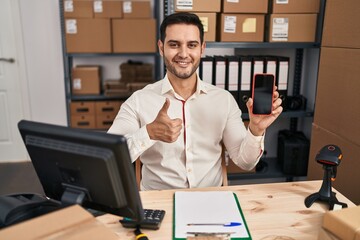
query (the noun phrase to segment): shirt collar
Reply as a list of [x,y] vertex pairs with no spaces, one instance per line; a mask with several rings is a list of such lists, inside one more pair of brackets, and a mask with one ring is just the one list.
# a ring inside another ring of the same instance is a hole
[[[163,80],[161,94],[163,95],[169,92],[171,92],[175,94],[175,92],[168,78],[168,75],[166,74]],[[206,86],[202,80],[200,78],[198,74],[197,75],[197,83],[195,95],[201,95],[199,94],[204,93],[206,94],[208,90]]]

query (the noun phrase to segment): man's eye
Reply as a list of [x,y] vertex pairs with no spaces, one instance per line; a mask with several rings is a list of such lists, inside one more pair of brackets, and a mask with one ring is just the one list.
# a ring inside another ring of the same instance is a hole
[[177,43],[171,43],[168,45],[172,48],[174,48],[178,47],[178,44]]
[[196,48],[197,46],[197,44],[189,44],[188,47],[192,49],[192,48]]

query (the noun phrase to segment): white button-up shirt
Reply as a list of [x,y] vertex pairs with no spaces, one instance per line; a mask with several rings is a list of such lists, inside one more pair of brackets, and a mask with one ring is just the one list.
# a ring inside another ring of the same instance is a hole
[[[202,81],[197,81],[196,92],[186,101],[175,92],[166,75],[163,80],[151,84],[131,95],[122,105],[108,133],[125,135],[128,141],[129,151],[134,162],[139,157],[143,164],[142,173],[141,190],[221,186],[222,182],[221,162],[222,142],[223,142],[231,158],[241,169],[250,170],[256,165],[262,154],[264,147],[264,136],[253,136],[250,131],[246,129],[241,118],[241,111],[232,95],[227,91]],[[171,119],[178,118],[183,119],[183,127],[180,135],[176,141],[172,143],[151,140],[145,126],[153,121],[162,107],[166,98],[170,98],[170,106],[167,113]]]

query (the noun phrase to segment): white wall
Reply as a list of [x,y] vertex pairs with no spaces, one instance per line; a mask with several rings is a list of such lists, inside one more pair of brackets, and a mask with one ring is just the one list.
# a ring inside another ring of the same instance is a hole
[[26,65],[26,76],[28,84],[30,112],[31,120],[56,124],[63,125],[67,124],[65,92],[63,64],[59,10],[59,0],[19,0],[21,22]]

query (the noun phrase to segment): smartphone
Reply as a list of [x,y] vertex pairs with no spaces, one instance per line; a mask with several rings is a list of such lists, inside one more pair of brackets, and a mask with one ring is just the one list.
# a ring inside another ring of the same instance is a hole
[[252,97],[253,101],[252,112],[253,114],[264,115],[268,115],[272,113],[273,108],[272,106],[274,98],[275,78],[273,74],[256,74],[253,79],[252,90]]

